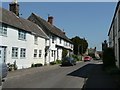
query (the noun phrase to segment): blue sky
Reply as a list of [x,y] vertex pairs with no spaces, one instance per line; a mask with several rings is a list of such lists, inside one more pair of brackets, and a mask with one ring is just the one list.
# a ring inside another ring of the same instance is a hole
[[[92,48],[97,47],[97,50],[101,50],[101,45],[104,40],[108,38],[107,34],[108,34],[109,29],[114,13],[116,6],[116,2],[19,2],[20,8],[21,17],[28,18],[29,15],[33,12],[35,13],[44,19],[47,20],[48,14],[49,14],[52,16],[54,16],[54,25],[63,30],[63,28],[69,38],[71,38],[75,36],[80,36],[78,37],[84,38],[88,41],[89,45],[89,49],[90,47]],[[9,3],[2,3],[2,7],[8,9],[9,9]]]

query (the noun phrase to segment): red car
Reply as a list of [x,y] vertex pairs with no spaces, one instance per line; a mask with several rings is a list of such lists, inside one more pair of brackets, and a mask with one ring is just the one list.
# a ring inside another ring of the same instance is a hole
[[84,59],[84,61],[90,61],[91,59],[91,57],[89,56],[85,56]]

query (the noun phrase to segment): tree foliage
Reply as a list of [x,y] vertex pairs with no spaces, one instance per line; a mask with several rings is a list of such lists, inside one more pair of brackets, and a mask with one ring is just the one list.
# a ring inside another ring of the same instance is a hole
[[79,54],[84,54],[85,53],[87,48],[88,48],[88,44],[87,40],[83,39],[85,38],[81,38],[78,36],[74,37],[70,40],[73,42],[74,46],[74,54],[78,55]]
[[66,57],[68,53],[69,52],[65,49],[63,49],[62,54],[62,58]]

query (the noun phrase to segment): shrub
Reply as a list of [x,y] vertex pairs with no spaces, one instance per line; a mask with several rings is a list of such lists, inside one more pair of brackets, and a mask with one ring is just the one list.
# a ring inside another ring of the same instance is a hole
[[77,55],[73,54],[72,56],[76,61],[80,61],[80,60]]
[[61,64],[63,62],[60,60],[56,60],[57,65],[58,64]]
[[33,63],[32,62],[31,67],[35,67],[35,64]]
[[115,58],[114,51],[112,48],[106,48],[103,53],[103,67],[104,69],[110,67],[115,67],[116,66],[115,62]]
[[62,54],[62,58],[65,58],[67,56],[68,52],[66,49],[63,49]]
[[15,60],[13,66],[14,70],[17,70],[18,68]]
[[57,63],[54,61],[49,63],[51,64],[49,65],[53,65]]
[[41,63],[37,63],[33,65],[36,67],[40,67],[43,66]]

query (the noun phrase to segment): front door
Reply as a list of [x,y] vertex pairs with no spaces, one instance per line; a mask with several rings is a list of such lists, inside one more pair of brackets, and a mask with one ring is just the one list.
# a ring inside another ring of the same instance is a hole
[[1,47],[0,45],[0,62],[5,62],[6,56],[6,48],[5,47]]

